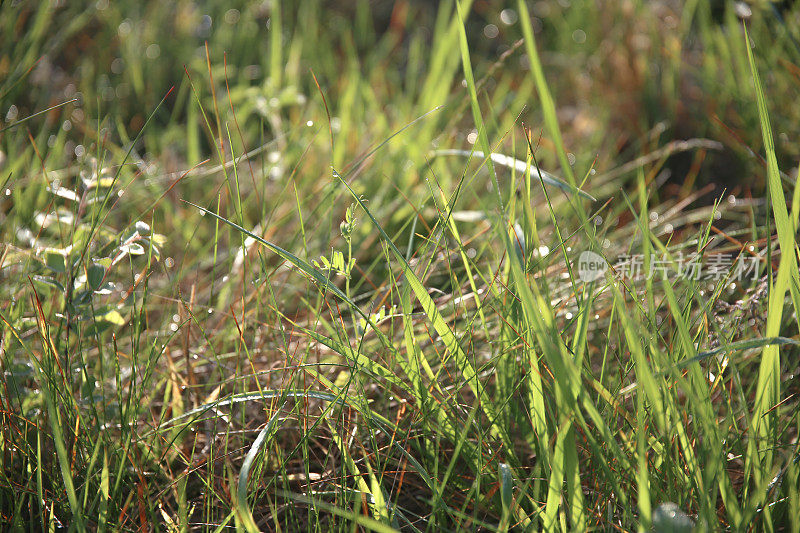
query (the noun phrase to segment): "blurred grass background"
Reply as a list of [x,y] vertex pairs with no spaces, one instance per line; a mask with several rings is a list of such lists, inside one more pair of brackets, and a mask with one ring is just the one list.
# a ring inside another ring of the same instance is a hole
[[[776,236],[796,234],[800,66],[800,10],[790,3],[671,1],[637,2],[525,1],[536,43],[525,42],[519,2],[463,1],[464,38],[454,1],[97,2],[4,1],[0,8],[0,287],[3,418],[0,523],[11,528],[350,530],[354,528],[426,530],[633,529],[655,526],[659,502],[675,502],[702,528],[797,530],[797,347],[796,283],[773,304],[773,279],[786,252]],[[619,290],[581,286],[567,270],[582,249],[597,249],[610,260],[627,253],[742,252],[751,244],[763,260],[754,284],[676,282],[672,292],[653,281]],[[529,56],[531,43],[538,50],[571,170],[596,203],[581,201],[498,166],[505,219],[498,218],[491,177],[473,160],[437,155],[436,150],[480,148],[479,127],[496,151],[565,176]],[[789,226],[777,224],[768,192],[771,146],[765,143],[742,26],[746,22],[771,121],[779,179],[790,201]],[[552,306],[551,321],[536,326],[500,235],[514,224],[523,271]],[[326,284],[302,276],[297,265],[252,244],[256,235],[321,268],[340,251],[343,263],[326,271],[348,299],[335,305]],[[774,378],[780,385],[766,446],[775,456],[752,450],[746,422],[759,412],[761,383]],[[472,375],[418,294],[414,308],[406,281],[415,271],[491,394],[469,386]],[[674,376],[658,365],[734,344],[740,367],[705,355],[701,374]],[[785,342],[774,376],[759,368],[760,354],[778,334]],[[653,364],[660,399],[635,393],[645,359]],[[412,269],[401,268],[363,208],[367,207]],[[562,344],[578,359],[576,374],[552,366]],[[461,43],[468,46],[478,100],[471,101]],[[252,232],[249,236],[183,201],[195,203]],[[580,394],[570,404],[559,384],[567,375]],[[767,329],[767,303],[788,309]],[[357,204],[331,171],[341,174],[365,201]],[[430,360],[415,371],[398,354]],[[536,397],[536,358],[541,366],[541,404]],[[483,113],[481,125],[473,120],[472,103]],[[537,427],[536,407],[550,416]]]

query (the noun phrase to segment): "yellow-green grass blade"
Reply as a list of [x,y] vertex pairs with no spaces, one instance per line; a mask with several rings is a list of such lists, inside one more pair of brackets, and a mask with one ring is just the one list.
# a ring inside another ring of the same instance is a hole
[[[777,274],[770,289],[765,337],[779,337],[786,294],[791,282],[798,283],[798,269],[795,234],[788,214],[777,161],[768,109],[745,25],[743,37],[753,81],[767,164],[767,176],[768,190],[781,253]],[[762,353],[750,427],[746,471],[748,475],[752,472],[756,477],[756,485],[761,485],[760,481],[771,475],[773,467],[773,441],[777,414],[773,409],[781,400],[780,381],[780,354],[777,345],[772,344],[765,347]],[[795,309],[795,313],[800,313],[800,309]]]

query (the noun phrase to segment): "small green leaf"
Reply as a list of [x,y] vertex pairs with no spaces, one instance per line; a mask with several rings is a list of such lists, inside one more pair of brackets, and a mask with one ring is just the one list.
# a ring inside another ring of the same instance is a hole
[[66,256],[62,251],[54,249],[48,249],[44,251],[44,257],[46,266],[51,270],[58,273],[62,273],[66,272]]
[[97,263],[92,263],[87,269],[87,280],[92,290],[98,290],[100,287],[105,276],[106,269],[101,265]]

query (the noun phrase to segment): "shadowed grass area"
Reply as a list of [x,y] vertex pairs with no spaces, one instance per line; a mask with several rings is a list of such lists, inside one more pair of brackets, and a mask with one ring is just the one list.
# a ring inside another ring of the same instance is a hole
[[797,531],[800,527],[798,374],[800,287],[797,250],[800,190],[797,186],[800,10],[764,2],[709,5],[703,2],[352,2],[100,2],[4,2],[0,12],[0,526],[13,530],[478,531],[677,531],[734,530]]

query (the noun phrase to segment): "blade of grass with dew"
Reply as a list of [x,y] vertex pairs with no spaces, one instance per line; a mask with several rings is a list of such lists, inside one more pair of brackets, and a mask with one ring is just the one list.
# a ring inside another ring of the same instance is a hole
[[236,494],[237,507],[240,514],[240,519],[249,533],[252,533],[260,531],[256,525],[249,505],[247,501],[247,487],[250,470],[261,449],[266,446],[274,431],[275,426],[280,414],[280,410],[277,410],[268,421],[264,428],[262,428],[247,453],[241,467],[238,478]]
[[[771,125],[766,102],[746,27],[743,23],[744,32],[743,43],[746,48],[755,94],[767,162],[767,173],[768,191],[781,253],[777,274],[769,292],[768,310],[765,337],[779,337],[786,294],[791,280],[798,283],[798,267],[796,255],[796,238],[788,215],[773,141]],[[777,413],[772,409],[781,401],[780,355],[776,344],[765,346],[761,357],[751,422],[745,469],[747,475],[754,473],[757,486],[764,479],[772,475],[773,465],[773,442]],[[800,309],[795,306],[795,313],[800,313]]]

